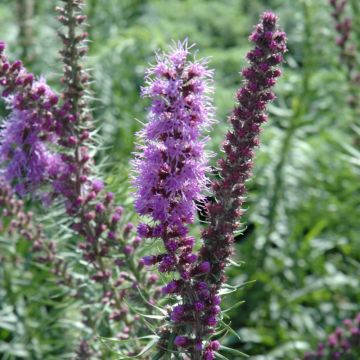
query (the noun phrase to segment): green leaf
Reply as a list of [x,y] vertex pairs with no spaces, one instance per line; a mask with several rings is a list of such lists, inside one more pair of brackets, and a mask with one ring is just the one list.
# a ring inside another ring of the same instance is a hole
[[220,324],[230,333],[233,335],[241,342],[242,340],[239,335],[238,333],[222,320],[220,320]]
[[228,261],[232,266],[237,267],[239,268],[243,266],[244,262],[242,262],[238,263],[231,259],[228,260]]
[[215,352],[215,357],[222,360],[231,360],[229,359],[223,355],[217,352]]
[[250,356],[238,350],[234,349],[221,345],[220,348],[220,350],[224,350],[223,351],[231,353],[233,355],[241,356],[244,357],[248,358]]
[[226,313],[236,308],[245,303],[245,301],[240,301],[230,307],[222,311],[222,313]]

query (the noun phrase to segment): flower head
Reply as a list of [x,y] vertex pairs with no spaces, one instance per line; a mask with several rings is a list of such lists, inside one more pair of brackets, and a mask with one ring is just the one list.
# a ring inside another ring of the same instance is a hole
[[249,39],[255,46],[247,55],[250,66],[241,71],[246,81],[237,93],[238,104],[234,109],[230,117],[232,130],[228,132],[223,146],[226,156],[219,161],[221,180],[213,182],[213,189],[217,202],[207,205],[210,220],[207,229],[203,232],[204,244],[201,250],[201,256],[199,260],[211,265],[211,275],[207,278],[217,288],[225,281],[224,272],[227,260],[232,251],[232,245],[237,224],[246,190],[245,183],[250,176],[253,164],[254,148],[258,146],[259,142],[260,125],[268,119],[265,112],[267,103],[273,100],[275,96],[271,89],[274,85],[281,72],[276,66],[282,62],[284,53],[286,49],[286,34],[278,29],[276,16],[270,12],[266,12],[262,15],[260,23],[255,27]]
[[360,313],[353,319],[347,319],[343,321],[344,328],[337,327],[334,332],[328,335],[327,342],[319,343],[316,350],[312,352],[308,352],[304,354],[303,359],[305,360],[325,358],[334,359],[351,358],[357,355],[360,348]]
[[152,101],[148,123],[140,135],[143,141],[144,145],[140,147],[135,164],[137,175],[134,183],[137,189],[136,209],[140,215],[150,215],[154,221],[164,224],[162,228],[184,235],[187,231],[184,225],[193,222],[195,210],[194,200],[199,199],[206,180],[205,175],[207,169],[204,151],[204,139],[201,139],[201,130],[212,120],[212,109],[207,95],[212,72],[206,68],[205,62],[188,62],[190,53],[186,43],[180,44],[168,54],[162,56],[158,55],[156,65],[149,69],[147,76],[147,83],[142,92],[143,97],[149,97]]
[[0,163],[2,167],[1,172],[5,179],[13,184],[17,192],[21,195],[27,192],[36,190],[49,176],[53,176],[59,169],[60,157],[50,151],[45,142],[39,138],[41,130],[36,124],[30,111],[21,110],[14,108],[9,116],[0,132]]
[[[149,121],[140,134],[143,144],[139,148],[134,165],[137,175],[134,181],[137,190],[135,206],[138,214],[150,216],[153,222],[147,225],[143,224],[139,226],[139,235],[143,237],[159,237],[163,239],[165,248],[167,252],[152,263],[159,262],[159,269],[163,272],[174,271],[178,266],[179,259],[173,254],[179,253],[183,274],[187,273],[189,265],[193,262],[191,253],[192,247],[186,236],[188,232],[187,225],[193,222],[195,213],[195,200],[200,199],[206,182],[207,160],[204,149],[205,139],[202,135],[202,130],[212,121],[213,111],[208,95],[211,89],[210,84],[212,77],[212,72],[207,69],[205,61],[189,61],[190,49],[186,43],[179,43],[169,54],[157,55],[157,64],[149,69],[146,78],[146,85],[142,90],[142,95],[151,99],[152,103],[150,108]],[[199,269],[207,272],[207,263]]]

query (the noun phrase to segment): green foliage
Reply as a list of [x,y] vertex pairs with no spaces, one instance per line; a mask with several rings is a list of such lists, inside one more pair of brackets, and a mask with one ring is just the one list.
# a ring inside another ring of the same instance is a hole
[[[234,93],[242,82],[238,73],[245,64],[244,56],[248,48],[247,36],[261,11],[271,8],[278,13],[289,38],[289,50],[283,76],[277,88],[278,99],[270,108],[270,121],[264,130],[249,191],[246,216],[242,221],[247,227],[243,235],[238,235],[234,260],[245,264],[229,267],[229,281],[234,290],[224,298],[225,320],[226,338],[217,358],[242,359],[240,351],[250,355],[252,359],[294,359],[321,340],[346,317],[352,317],[359,309],[360,300],[359,183],[359,136],[354,129],[360,122],[347,104],[348,87],[345,70],[340,64],[327,0],[286,1],[282,0],[254,1],[238,0],[146,0],[88,0],[88,8],[91,38],[89,64],[94,79],[93,88],[95,116],[100,127],[100,136],[104,145],[98,153],[98,160],[107,164],[101,169],[112,189],[119,190],[118,199],[124,202],[132,217],[128,163],[134,149],[135,133],[146,120],[146,102],[138,97],[146,65],[153,60],[153,51],[165,47],[170,41],[187,37],[199,47],[199,56],[211,56],[211,66],[215,69],[217,117],[219,121],[212,130],[210,148],[219,157],[219,147],[227,128],[226,117],[233,105]],[[0,357],[6,359],[55,359],[71,357],[75,340],[88,332],[81,323],[79,304],[63,292],[48,268],[34,265],[28,253],[28,246],[23,238],[15,240],[0,233]],[[37,2],[32,25],[34,29],[29,65],[34,72],[56,79],[61,69],[57,61],[52,2]],[[13,58],[21,53],[17,40],[17,28],[13,1],[2,1],[0,5],[0,37],[9,42]],[[47,231],[55,237],[60,249],[66,254],[76,240],[53,223],[47,225]],[[111,345],[108,339],[101,342],[109,357],[118,358]],[[74,266],[72,271],[81,273],[78,254],[70,252]],[[354,13],[360,9],[353,0]],[[158,340],[152,336],[149,347]],[[230,321],[233,332],[226,328]],[[199,233],[201,223],[193,231]],[[354,39],[360,43],[359,32]],[[251,282],[244,287],[238,286],[246,282]],[[102,336],[112,336],[103,331]]]

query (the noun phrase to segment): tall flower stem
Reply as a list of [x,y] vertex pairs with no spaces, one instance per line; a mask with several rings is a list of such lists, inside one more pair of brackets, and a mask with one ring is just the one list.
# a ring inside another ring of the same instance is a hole
[[266,105],[276,97],[271,90],[281,73],[277,67],[283,60],[283,54],[286,50],[286,34],[278,29],[276,15],[266,12],[250,37],[256,47],[246,55],[251,67],[244,69],[245,84],[237,93],[238,104],[230,116],[232,130],[228,132],[223,147],[226,157],[219,162],[221,179],[212,183],[212,187],[216,202],[207,204],[209,223],[202,235],[204,241],[198,256],[193,251],[194,239],[188,236],[188,224],[192,223],[194,214],[193,202],[198,199],[204,180],[204,161],[202,157],[202,148],[196,139],[198,135],[198,124],[205,120],[208,113],[206,104],[200,105],[205,100],[203,78],[208,73],[202,66],[186,63],[187,48],[180,47],[160,60],[149,72],[149,82],[143,93],[152,98],[150,121],[142,133],[145,143],[141,148],[134,165],[138,175],[134,181],[137,188],[136,210],[142,215],[150,216],[152,223],[139,225],[139,234],[145,238],[162,238],[165,250],[163,254],[144,257],[145,265],[159,264],[159,272],[175,272],[176,277],[162,289],[165,295],[176,295],[175,304],[169,312],[171,326],[163,332],[160,344],[175,345],[179,352],[193,360],[213,360],[221,344],[216,340],[208,340],[215,330],[221,309],[219,291],[225,280],[225,269],[232,251],[234,232],[237,228],[246,189],[245,182],[250,176],[255,148],[259,143],[260,126],[267,120]]
[[[142,297],[137,293],[140,287],[144,295],[149,288],[156,290],[156,276],[142,272],[143,265],[135,261],[140,242],[139,238],[135,236],[132,223],[124,224],[123,209],[119,206],[115,206],[113,193],[105,192],[104,183],[94,177],[91,167],[93,159],[89,151],[91,126],[91,117],[86,100],[86,94],[89,77],[81,65],[87,50],[86,43],[87,34],[80,28],[87,18],[82,14],[83,1],[66,0],[64,6],[58,8],[59,16],[64,32],[58,33],[65,46],[61,52],[64,65],[64,75],[62,80],[64,87],[61,100],[46,86],[40,82],[36,82],[33,75],[27,72],[20,61],[10,62],[4,54],[5,45],[0,41],[0,84],[4,89],[1,97],[11,100],[16,111],[24,112],[25,116],[16,118],[20,124],[32,130],[36,139],[56,150],[59,161],[51,178],[40,178],[52,187],[51,200],[56,197],[64,203],[67,215],[72,219],[72,229],[86,242],[78,244],[88,265],[86,270],[89,277],[103,287],[103,295],[99,302],[110,305],[111,312],[109,319],[126,328],[130,325],[134,325],[134,335],[142,325],[136,321],[135,316],[130,317],[124,297],[131,293],[132,298],[142,303]],[[29,146],[25,146],[21,159],[26,158]],[[22,169],[26,169],[29,159],[21,162]],[[6,161],[0,165],[4,168],[10,163]],[[17,131],[16,140],[23,140]],[[149,301],[154,301],[149,291]],[[46,185],[39,181],[36,186]],[[14,177],[22,179],[17,172]],[[149,312],[152,307],[146,302]]]
[[[126,296],[131,297],[132,301],[143,304],[150,314],[154,308],[149,303],[154,300],[151,289],[156,290],[157,275],[142,272],[143,264],[136,261],[136,253],[140,243],[140,238],[134,236],[133,225],[129,223],[119,227],[122,218],[123,208],[113,205],[113,193],[105,193],[103,182],[93,178],[91,167],[92,158],[88,149],[92,143],[91,139],[92,119],[87,102],[89,76],[83,67],[83,60],[88,50],[87,43],[88,34],[83,30],[86,19],[83,11],[84,1],[80,0],[66,0],[64,6],[57,8],[59,15],[58,19],[65,29],[59,35],[64,45],[61,54],[64,66],[62,101],[62,106],[59,111],[60,117],[57,128],[63,152],[62,156],[67,169],[56,185],[65,200],[67,214],[73,218],[73,229],[85,239],[85,243],[79,244],[83,252],[84,258],[92,265],[96,272],[91,278],[102,285],[104,295],[102,301],[109,304],[112,311],[109,317],[111,321],[120,322],[129,335],[135,339],[133,351],[137,351],[140,345],[136,339],[143,329],[143,324],[137,320],[136,313],[129,317],[129,308],[124,300]],[[120,288],[125,281],[130,285],[125,290]],[[118,272],[117,268],[122,269],[126,272]],[[147,297],[147,301],[143,301],[143,296]]]
[[337,327],[336,330],[329,335],[326,342],[319,343],[316,350],[312,352],[308,352],[304,354],[303,360],[350,359],[357,359],[360,355],[360,313],[358,313],[354,319],[345,319],[343,322],[344,327]]
[[[122,208],[116,210],[112,221],[109,212],[112,199],[112,194],[101,195],[103,185],[99,182],[92,183],[87,179],[92,172],[87,164],[90,160],[87,147],[91,125],[91,115],[88,111],[85,96],[89,77],[81,64],[81,60],[85,56],[87,49],[86,45],[87,33],[81,29],[81,25],[85,22],[86,18],[82,11],[83,1],[79,0],[67,0],[64,7],[57,9],[60,14],[59,20],[67,29],[66,33],[59,33],[64,45],[61,53],[64,64],[64,75],[62,81],[64,85],[63,101],[67,116],[62,123],[61,143],[69,155],[64,157],[73,171],[72,176],[66,185],[70,191],[63,193],[67,199],[67,210],[70,215],[74,215],[78,220],[75,227],[88,241],[87,247],[95,261],[92,263],[99,269],[99,276],[103,278],[103,285],[111,290],[117,309],[123,308],[123,303],[114,285],[110,274],[105,263],[106,243],[101,239],[106,229],[112,229],[121,216]],[[133,269],[135,278],[139,278],[139,269]],[[92,192],[87,192],[86,187],[92,187]],[[108,236],[112,237],[117,236],[111,232]],[[95,205],[94,199],[98,201]],[[124,231],[129,232],[130,228]]]
[[[212,120],[212,106],[208,95],[211,90],[212,71],[208,70],[204,60],[191,62],[189,58],[190,50],[186,43],[180,43],[168,53],[157,57],[157,64],[149,69],[146,84],[142,93],[152,100],[148,123],[140,135],[143,141],[139,147],[134,166],[137,173],[134,183],[137,189],[135,208],[140,215],[147,215],[152,221],[140,225],[138,231],[143,238],[160,238],[164,249],[162,253],[146,256],[143,260],[147,266],[158,264],[159,273],[170,273],[173,279],[163,289],[163,294],[172,297],[175,303],[169,312],[171,323],[176,330],[171,335],[165,326],[159,346],[167,348],[173,345],[187,349],[201,346],[201,340],[187,335],[189,324],[199,323],[198,313],[203,311],[206,305],[211,307],[213,299],[209,298],[204,283],[198,280],[198,276],[210,271],[209,262],[196,263],[197,256],[194,252],[195,239],[189,235],[189,224],[193,224],[195,213],[195,200],[202,198],[201,191],[205,189],[207,167],[204,146],[204,139],[201,132]],[[175,300],[174,295],[181,295],[182,301]],[[174,339],[173,334],[179,335]]]
[[[286,34],[278,29],[276,16],[271,13],[264,13],[250,38],[255,45],[254,49],[248,53],[247,58],[250,63],[250,67],[244,69],[242,73],[246,80],[244,85],[237,93],[238,104],[229,118],[233,129],[227,133],[223,147],[225,154],[225,158],[219,161],[221,179],[214,182],[212,186],[216,201],[207,205],[209,224],[202,234],[204,242],[200,252],[200,261],[209,262],[212,271],[200,276],[208,286],[210,294],[217,296],[219,290],[226,279],[225,274],[225,269],[233,250],[234,232],[238,227],[238,222],[242,212],[241,207],[245,199],[246,187],[245,183],[250,177],[253,164],[254,150],[259,144],[260,125],[267,121],[266,108],[267,103],[275,98],[275,94],[271,90],[281,72],[277,67],[283,60],[283,55],[286,50]],[[218,348],[218,343],[209,343],[203,351],[194,348],[192,358],[200,359],[202,353],[205,360],[214,360],[214,353]],[[198,337],[202,338],[209,334],[217,321],[214,313],[211,323],[206,323],[202,317],[197,326]]]

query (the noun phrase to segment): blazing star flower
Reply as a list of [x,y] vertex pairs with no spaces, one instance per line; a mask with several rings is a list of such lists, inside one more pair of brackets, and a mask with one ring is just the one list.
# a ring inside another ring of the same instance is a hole
[[27,192],[34,191],[50,176],[55,174],[57,166],[60,160],[58,156],[50,152],[45,143],[39,137],[40,130],[34,121],[31,112],[14,108],[9,116],[0,132],[0,164],[3,166],[0,172],[8,182],[12,183],[15,189],[21,196]]
[[[134,165],[137,175],[134,183],[137,189],[135,206],[138,214],[150,216],[153,221],[152,225],[140,224],[139,233],[142,237],[159,237],[163,239],[166,253],[160,256],[154,257],[151,263],[159,262],[159,271],[164,272],[174,271],[180,265],[185,275],[192,262],[191,252],[193,243],[189,243],[186,236],[188,232],[187,225],[194,221],[195,207],[194,200],[200,199],[206,180],[207,163],[204,149],[205,141],[201,132],[212,120],[213,113],[208,94],[210,90],[209,84],[213,73],[207,69],[205,61],[192,62],[188,60],[190,53],[186,43],[180,44],[168,54],[157,56],[157,64],[148,70],[147,83],[142,91],[142,95],[152,100],[148,124],[140,134],[143,144],[139,149]],[[206,263],[201,270],[207,271]],[[147,257],[146,263],[150,263]]]
[[5,44],[0,41],[0,85],[3,89],[1,96],[5,101],[10,113],[0,132],[0,165],[2,174],[15,188],[18,193],[22,195],[27,192],[34,191],[50,176],[58,174],[61,160],[59,156],[53,154],[45,142],[54,142],[56,137],[55,132],[55,108],[59,99],[46,83],[44,78],[36,79],[33,74],[27,72],[19,60],[10,62],[4,53]]
[[227,133],[225,142],[223,146],[226,156],[219,162],[221,179],[213,183],[213,189],[217,202],[207,205],[209,216],[209,225],[203,233],[204,245],[201,250],[201,261],[205,261],[211,264],[212,274],[206,278],[218,288],[224,282],[224,269],[228,258],[232,251],[232,246],[236,224],[241,213],[241,206],[244,200],[244,195],[246,191],[245,182],[249,178],[253,164],[254,148],[258,146],[260,129],[261,124],[268,120],[265,112],[267,103],[273,100],[275,96],[271,90],[281,73],[277,67],[283,60],[283,54],[286,50],[286,36],[284,32],[277,30],[277,17],[268,11],[262,15],[260,23],[255,28],[249,39],[256,47],[246,55],[251,65],[242,72],[246,80],[243,86],[237,93],[238,105],[231,114],[230,119],[233,129]]
[[328,337],[327,342],[319,343],[315,351],[305,353],[303,357],[304,360],[330,359],[357,358],[356,355],[359,355],[360,347],[360,313],[353,319],[346,319],[342,322],[346,327],[339,327],[332,333]]
[[187,60],[189,56],[189,50],[185,44],[180,44],[170,54],[158,57],[158,63],[148,71],[147,80],[147,85],[142,92],[142,96],[151,98],[152,102],[148,124],[140,135],[144,142],[138,154],[138,160],[134,163],[138,175],[134,182],[137,188],[136,210],[142,215],[149,215],[162,227],[153,226],[152,230],[156,230],[161,236],[165,232],[175,232],[174,237],[187,234],[186,224],[193,223],[195,209],[194,200],[199,199],[205,183],[206,159],[204,152],[204,139],[200,139],[201,131],[212,120],[212,108],[206,93],[210,90],[208,84],[212,74],[206,67],[204,61],[192,63]]
[[[283,54],[286,50],[286,34],[277,28],[277,18],[273,13],[267,12],[262,15],[260,23],[256,26],[249,39],[256,47],[246,55],[251,65],[242,72],[245,79],[244,85],[237,93],[238,106],[234,109],[230,117],[230,121],[233,128],[227,135],[223,147],[226,157],[219,162],[221,179],[212,183],[216,202],[207,204],[209,224],[203,233],[204,243],[200,251],[200,255],[197,261],[198,279],[193,290],[186,289],[187,294],[192,292],[203,297],[204,308],[197,313],[198,323],[193,326],[197,328],[195,335],[198,339],[202,339],[212,332],[217,323],[217,317],[220,312],[220,299],[217,292],[225,280],[224,270],[232,251],[234,235],[241,212],[241,208],[246,190],[245,184],[251,173],[254,155],[254,149],[259,143],[260,126],[267,120],[266,105],[276,97],[271,90],[281,73],[277,67],[283,60]],[[219,343],[210,343],[204,347],[203,358],[208,359],[216,358],[214,353],[219,347]]]
[[[152,100],[148,124],[140,134],[143,144],[139,148],[134,165],[137,175],[134,181],[137,190],[135,208],[140,215],[146,215],[153,221],[149,224],[141,223],[137,231],[142,238],[162,238],[165,249],[165,253],[146,256],[141,263],[149,266],[157,264],[160,272],[176,272],[179,279],[174,279],[162,288],[163,295],[181,294],[190,282],[196,283],[196,276],[210,272],[210,265],[207,261],[196,265],[197,256],[193,253],[194,239],[188,235],[188,225],[194,221],[195,211],[195,200],[202,199],[202,192],[206,186],[207,158],[204,148],[206,139],[202,138],[202,132],[213,120],[213,109],[208,95],[211,89],[212,71],[208,70],[204,60],[192,62],[188,60],[190,53],[186,43],[180,44],[168,54],[157,57],[157,64],[148,70],[146,87],[142,91],[142,95]],[[195,304],[188,303],[184,305],[178,305],[174,307],[170,317],[172,322],[186,324],[193,319]],[[179,335],[174,342],[177,347],[187,348],[195,345],[194,341],[185,336]],[[197,286],[197,309],[202,307],[201,301],[206,301],[208,290],[206,286]]]

